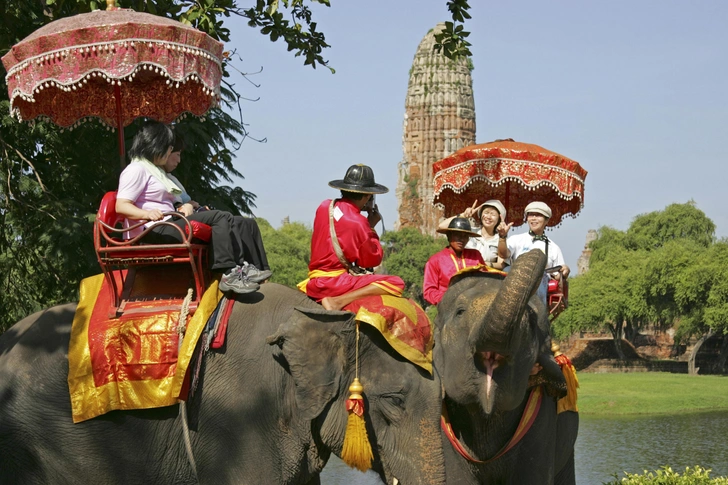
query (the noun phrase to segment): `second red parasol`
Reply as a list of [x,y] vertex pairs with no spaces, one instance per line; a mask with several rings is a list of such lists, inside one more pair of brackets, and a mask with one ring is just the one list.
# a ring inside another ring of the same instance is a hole
[[489,199],[499,199],[507,208],[507,221],[519,227],[524,221],[524,210],[527,204],[533,201],[543,201],[551,207],[553,214],[548,223],[549,227],[557,225],[567,216],[574,217],[584,205],[584,183],[587,173],[577,162],[536,145],[506,139],[465,147],[437,162],[433,166],[434,205],[443,209],[446,217],[460,213],[476,201],[482,203]]

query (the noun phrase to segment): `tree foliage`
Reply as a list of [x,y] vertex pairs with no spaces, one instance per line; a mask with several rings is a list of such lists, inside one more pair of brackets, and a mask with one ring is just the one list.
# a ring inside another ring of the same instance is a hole
[[709,332],[728,332],[728,242],[715,240],[713,222],[691,202],[683,204],[671,204],[663,210],[637,216],[625,232],[606,227],[599,228],[599,236],[590,246],[593,251],[589,271],[570,280],[570,307],[553,323],[556,337],[563,338],[577,331],[608,329],[616,340],[626,339],[633,340],[639,330],[649,324],[663,329],[675,326],[677,342]]
[[404,228],[396,232],[390,231],[383,234],[381,238],[385,256],[383,263],[388,273],[400,276],[405,281],[405,289],[404,294],[418,302],[423,307],[429,304],[423,298],[423,289],[424,268],[427,261],[431,256],[445,247],[447,243],[443,237],[434,238],[430,236],[421,234],[416,228]]
[[466,19],[470,19],[469,9],[470,7],[467,0],[448,0],[447,6],[453,20],[452,22],[445,22],[445,27],[442,31],[435,35],[435,50],[442,53],[447,57],[453,59],[463,57],[470,57],[472,54],[469,48],[471,45],[466,39],[470,33],[464,30],[464,23]]
[[312,230],[301,223],[286,223],[276,230],[264,219],[257,219],[260,228],[269,264],[273,273],[270,281],[295,288],[297,284],[306,278],[308,273],[308,265],[310,261],[310,249]]
[[728,477],[710,477],[711,470],[703,468],[699,466],[692,467],[686,467],[684,475],[674,471],[668,466],[664,466],[654,472],[649,472],[645,471],[644,474],[633,474],[625,472],[625,477],[620,479],[616,474],[612,476],[616,479],[605,484],[606,485],[728,485]]
[[634,249],[640,248],[649,250],[660,248],[672,240],[692,240],[706,248],[714,242],[715,225],[696,205],[694,201],[683,204],[671,204],[663,210],[637,216],[633,221],[627,232],[627,243],[629,248]]

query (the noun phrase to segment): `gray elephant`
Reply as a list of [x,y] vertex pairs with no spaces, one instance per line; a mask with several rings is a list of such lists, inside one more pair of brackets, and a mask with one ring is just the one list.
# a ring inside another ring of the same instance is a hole
[[[439,306],[436,326],[440,333],[435,349],[435,363],[445,390],[444,407],[451,423],[450,434],[455,441],[453,445],[445,430],[442,434],[448,483],[527,484],[575,484],[573,451],[578,429],[578,413],[572,412],[556,413],[556,398],[544,393],[541,398],[539,412],[525,435],[507,452],[498,457],[499,453],[516,433],[530,396],[527,392],[531,371],[537,361],[554,380],[563,379],[558,366],[550,355],[548,317],[545,307],[534,294],[544,270],[546,256],[537,249],[519,258],[505,279],[482,273],[465,274],[455,277]],[[462,454],[455,449],[461,446]]]
[[[274,284],[264,284],[259,293],[241,296],[234,308],[224,349],[206,356],[202,380],[195,398],[187,407],[197,480],[186,455],[178,406],[136,411],[116,411],[73,425],[66,377],[69,334],[76,305],[57,306],[24,319],[0,337],[0,483],[22,484],[65,483],[141,484],[226,483],[316,483],[331,453],[340,454],[347,423],[345,404],[354,375],[355,327],[351,312],[327,312],[296,290]],[[362,324],[359,351],[360,378],[365,390],[367,428],[374,455],[373,468],[386,483],[444,484],[442,446],[438,428],[441,405],[439,380],[399,356],[376,329]]]

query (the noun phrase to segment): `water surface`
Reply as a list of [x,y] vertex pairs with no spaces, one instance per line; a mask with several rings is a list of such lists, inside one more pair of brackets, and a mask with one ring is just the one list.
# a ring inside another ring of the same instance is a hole
[[[582,415],[580,419],[580,429],[575,451],[577,485],[599,485],[613,479],[612,474],[617,473],[620,478],[624,476],[622,472],[641,473],[645,470],[653,471],[666,464],[682,472],[686,466],[700,465],[713,470],[711,477],[728,476],[728,412],[681,415],[597,418]],[[322,485],[378,485],[382,483],[374,472],[363,473],[349,468],[333,455],[322,474]]]
[[620,479],[624,476],[623,472],[638,473],[655,470],[664,465],[670,465],[673,470],[682,472],[688,466],[700,465],[713,470],[711,477],[728,476],[728,412],[636,417],[592,418],[582,415],[575,453],[577,484],[598,485],[613,479],[612,474],[617,473]]

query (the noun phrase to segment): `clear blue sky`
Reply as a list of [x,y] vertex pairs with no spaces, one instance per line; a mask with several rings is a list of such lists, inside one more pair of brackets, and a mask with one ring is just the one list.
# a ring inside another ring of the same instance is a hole
[[[548,234],[561,246],[568,264],[575,268],[588,229],[606,225],[625,230],[635,215],[664,208],[667,204],[692,200],[716,223],[718,237],[728,236],[728,214],[725,195],[728,117],[728,4],[725,0],[683,1],[523,1],[503,2],[471,0],[473,18],[465,26],[471,32],[478,143],[508,137],[542,146],[579,161],[589,172],[585,186],[585,207],[576,219],[569,219]],[[324,53],[337,73],[303,66],[301,58],[294,58],[281,42],[273,43],[238,19],[232,21],[233,37],[226,50],[236,49],[243,59],[234,62],[236,68],[253,73],[263,66],[263,72],[249,78],[261,86],[256,88],[240,77],[233,79],[242,95],[261,100],[243,103],[243,116],[253,136],[268,139],[263,145],[247,139],[237,153],[236,166],[246,178],[236,183],[258,195],[256,213],[278,228],[284,217],[311,225],[315,208],[322,200],[338,194],[326,182],[343,176],[350,163],[365,163],[373,166],[378,182],[390,186],[390,193],[377,198],[388,230],[397,218],[395,191],[398,164],[402,158],[402,127],[409,68],[420,40],[436,23],[449,19],[444,0],[332,0],[332,8],[315,8],[319,27],[332,47]]]

